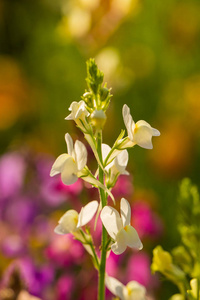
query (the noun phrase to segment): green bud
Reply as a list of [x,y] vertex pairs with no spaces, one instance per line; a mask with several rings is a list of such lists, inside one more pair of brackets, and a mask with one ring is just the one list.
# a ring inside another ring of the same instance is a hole
[[101,101],[103,101],[107,100],[108,96],[109,96],[110,90],[108,88],[104,87],[103,86],[100,90],[100,97]]

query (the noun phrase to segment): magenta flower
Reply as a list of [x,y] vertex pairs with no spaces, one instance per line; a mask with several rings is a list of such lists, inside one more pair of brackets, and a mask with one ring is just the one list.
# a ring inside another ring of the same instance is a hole
[[69,275],[65,275],[58,279],[56,286],[56,300],[71,300],[74,288],[75,282],[75,278],[72,277],[74,276]]
[[133,225],[136,229],[141,237],[146,237],[155,238],[159,237],[162,233],[163,229],[163,225],[161,220],[152,210],[150,206],[147,202],[143,201],[138,201],[134,203],[132,211],[132,221]]
[[151,270],[150,265],[151,267],[151,261],[149,255],[143,251],[143,252],[134,253],[129,260],[127,266],[128,266],[127,271],[127,281],[130,281],[135,280],[146,287],[147,288],[149,288],[156,285],[156,277],[151,274]]

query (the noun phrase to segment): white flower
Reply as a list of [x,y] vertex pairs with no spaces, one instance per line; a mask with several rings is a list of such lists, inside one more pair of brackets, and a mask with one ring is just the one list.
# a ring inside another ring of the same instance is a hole
[[[126,171],[126,167],[128,163],[128,152],[127,150],[123,150],[119,152],[119,153],[113,160],[113,161],[106,166],[105,169],[107,173],[108,178],[107,181],[108,185],[113,186],[114,186],[117,179],[120,174],[124,175],[128,175],[130,174]],[[109,146],[106,144],[102,144],[102,156],[104,163],[106,159],[111,150],[110,146]]]
[[144,286],[135,281],[130,281],[126,286],[121,283],[121,282],[114,278],[106,275],[105,280],[106,287],[116,296],[120,298],[122,300],[144,300],[146,299],[145,294],[146,294],[146,290]]
[[101,216],[100,216],[103,224],[106,229],[108,233],[115,242],[111,246],[111,250],[117,255],[122,253],[126,250],[127,246],[140,250],[141,250],[143,246],[138,235],[136,230],[130,225],[131,215],[131,210],[129,202],[124,198],[121,198],[120,208],[121,218],[117,210],[112,207],[108,206],[106,206],[102,209]]
[[136,123],[134,122],[130,113],[130,108],[125,104],[122,111],[123,115],[124,122],[127,129],[128,136],[133,147],[136,144],[144,148],[148,149],[152,149],[153,147],[151,139],[152,139],[152,136],[159,136],[160,132],[156,129],[152,128],[146,121],[141,120]]
[[87,224],[92,219],[96,212],[98,208],[98,201],[95,200],[90,202],[85,206],[83,207],[82,208],[79,214],[76,210],[69,210],[61,217],[59,221],[58,220],[59,225],[57,225],[54,231],[55,233],[60,234],[66,234],[70,233],[75,234],[79,229],[81,227]]
[[68,154],[62,154],[57,158],[52,167],[50,174],[50,176],[53,176],[58,174],[61,173],[61,178],[64,184],[69,185],[75,183],[80,176],[82,175],[81,172],[86,165],[87,159],[87,152],[86,148],[83,143],[77,140],[73,146],[73,141],[70,135],[67,133],[65,136],[65,138],[68,150]]
[[85,102],[82,100],[78,102],[72,102],[68,110],[72,112],[64,119],[67,120],[74,120],[79,127],[84,131],[84,130],[89,128],[89,125],[87,121],[86,122],[86,117],[87,117],[91,114],[87,111]]
[[[124,151],[120,151],[119,153],[110,164],[107,165],[105,169],[107,171],[111,170],[111,172],[114,176],[118,173],[120,174],[129,175],[129,174],[126,170],[126,169],[128,162],[128,151],[126,150],[122,150]],[[102,153],[103,161],[105,160],[111,149],[107,144],[102,144]]]

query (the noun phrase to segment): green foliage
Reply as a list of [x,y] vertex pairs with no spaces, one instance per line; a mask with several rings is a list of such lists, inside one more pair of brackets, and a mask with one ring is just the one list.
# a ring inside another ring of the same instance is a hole
[[[180,291],[180,294],[174,295],[174,299],[180,299],[177,297],[182,297],[183,300],[191,300],[199,299],[200,264],[199,250],[200,248],[200,202],[199,193],[197,188],[188,177],[182,180],[180,185],[178,199],[178,211],[177,215],[178,223],[178,229],[181,236],[182,244],[173,249],[171,252],[163,251],[162,247],[158,246],[153,250],[153,256],[152,271],[159,271],[166,278],[176,284]],[[182,278],[179,276],[182,272]],[[175,271],[179,269],[179,273]]]

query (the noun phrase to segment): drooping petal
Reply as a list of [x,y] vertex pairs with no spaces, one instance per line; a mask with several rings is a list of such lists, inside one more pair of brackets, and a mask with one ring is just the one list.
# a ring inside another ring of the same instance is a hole
[[68,153],[68,154],[74,158],[74,150],[73,141],[71,137],[67,132],[65,135],[65,140],[67,145]]
[[124,290],[124,295],[125,299],[134,300],[144,300],[146,299],[145,294],[146,294],[146,290],[144,286],[135,281],[130,281],[126,286]]
[[131,216],[131,208],[129,202],[124,198],[122,198],[120,204],[120,212],[123,225],[123,227],[124,227],[130,224]]
[[81,142],[77,140],[75,143],[75,147],[74,147],[76,159],[77,166],[79,171],[81,171],[85,166],[87,162],[87,150],[84,144]]
[[115,243],[111,245],[111,249],[116,255],[120,255],[121,254],[126,250],[127,246],[127,242],[126,233],[124,229],[122,228],[118,233],[116,237],[116,241]]
[[113,277],[111,277],[107,275],[106,274],[105,280],[105,284],[106,286],[110,291],[112,293],[116,296],[120,298],[121,300],[125,300],[123,291],[125,288],[125,286],[119,281]]
[[126,233],[126,240],[127,246],[128,246],[135,249],[140,250],[143,248],[143,245],[140,239],[136,230],[132,226],[128,225],[124,228],[124,229]]
[[153,148],[152,141],[152,137],[154,132],[153,131],[152,127],[146,122],[142,120],[141,120],[136,123],[135,131],[134,129],[133,142],[134,142],[140,146],[146,149],[151,149]]
[[100,216],[101,219],[103,224],[111,238],[116,239],[116,237],[118,233],[122,227],[122,221],[119,214],[117,210],[112,207],[108,206],[105,206],[102,210]]
[[98,201],[95,200],[90,202],[85,206],[83,207],[82,208],[80,212],[78,217],[78,221],[77,228],[78,228],[85,225],[92,219],[96,212],[98,207]]
[[69,157],[65,160],[65,163],[61,173],[61,178],[62,182],[66,185],[70,185],[76,182],[78,179],[77,175],[76,175],[78,171],[76,162],[75,162],[71,156],[67,156]]
[[131,140],[133,139],[132,126],[135,124],[130,113],[130,108],[125,104],[123,107],[122,111],[123,117],[124,122],[127,129],[127,131],[128,135]]
[[60,234],[66,234],[71,233],[77,230],[78,216],[78,215],[77,211],[73,210],[68,210],[60,219],[58,223],[60,224],[54,229],[55,233]]
[[118,154],[118,155],[115,159],[114,163],[117,169],[119,170],[120,174],[124,174],[125,172],[126,167],[128,163],[128,159],[129,157],[128,152],[127,150],[123,150],[122,152]]
[[53,165],[51,169],[50,174],[51,177],[56,175],[62,172],[63,169],[66,161],[69,157],[69,155],[67,154],[61,154],[56,160]]

